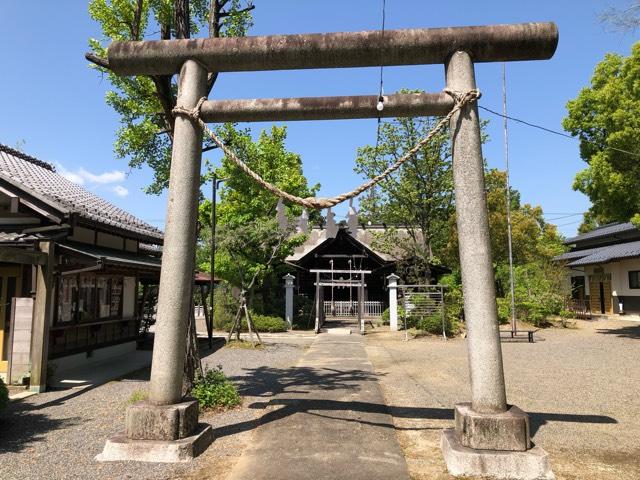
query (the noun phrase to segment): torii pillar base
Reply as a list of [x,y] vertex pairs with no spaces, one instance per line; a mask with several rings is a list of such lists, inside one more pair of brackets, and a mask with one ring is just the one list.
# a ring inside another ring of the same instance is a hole
[[503,413],[477,413],[472,411],[470,403],[462,403],[455,406],[455,429],[444,429],[441,440],[441,447],[448,471],[455,476],[480,476],[501,479],[534,480],[554,480],[548,453],[539,447],[530,447],[528,415],[515,406],[511,406]]
[[188,400],[177,404],[167,405],[154,405],[146,401],[142,401],[128,407],[126,413],[126,431],[108,439],[102,453],[95,457],[97,461],[135,461],[169,463],[188,462],[203,452],[213,442],[213,433],[210,424],[198,424],[198,403],[194,400]]

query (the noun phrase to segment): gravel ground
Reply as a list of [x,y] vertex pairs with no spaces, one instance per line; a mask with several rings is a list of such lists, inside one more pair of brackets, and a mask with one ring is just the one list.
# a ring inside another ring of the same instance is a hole
[[294,365],[313,338],[292,337],[288,338],[264,339],[267,344],[262,350],[252,350],[233,348],[220,348],[202,360],[209,366],[221,365],[226,374],[238,384],[243,397],[243,406],[223,413],[205,413],[200,419],[211,424],[216,438],[210,448],[194,461],[187,464],[154,464],[131,462],[115,462],[97,463],[94,458],[102,449],[105,439],[123,429],[125,408],[132,393],[147,388],[148,370],[137,372],[122,379],[95,388],[75,389],[43,393],[12,404],[0,419],[0,480],[71,479],[153,479],[186,478],[218,479],[235,463],[247,443],[261,411],[246,407],[281,389],[278,379],[278,371]]
[[[536,334],[537,343],[503,343],[503,350],[508,400],[530,413],[533,441],[550,453],[553,468],[558,479],[634,480],[640,478],[640,371],[640,323],[615,320],[578,321],[575,329],[547,329]],[[386,332],[367,335],[367,350],[376,370],[413,478],[449,479],[439,447],[441,429],[453,426],[452,404],[470,399],[465,340],[458,338],[445,342],[440,338],[425,338],[402,342],[402,335]]]

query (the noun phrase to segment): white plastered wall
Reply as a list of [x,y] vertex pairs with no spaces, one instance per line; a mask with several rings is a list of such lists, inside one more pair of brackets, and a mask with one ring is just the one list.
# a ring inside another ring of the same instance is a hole
[[635,258],[633,259],[625,260],[608,264],[609,270],[612,275],[612,296],[640,296],[640,289],[630,289],[629,284],[628,271],[640,271],[640,258]]

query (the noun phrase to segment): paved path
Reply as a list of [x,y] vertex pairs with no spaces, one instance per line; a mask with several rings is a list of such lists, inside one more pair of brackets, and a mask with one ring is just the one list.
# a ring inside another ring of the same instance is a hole
[[261,405],[257,404],[253,408],[267,407],[268,411],[261,419],[261,424],[255,433],[252,444],[245,452],[231,474],[231,480],[314,479],[348,480],[409,479],[407,467],[395,434],[392,422],[364,347],[364,338],[358,335],[338,335],[320,334],[296,366],[284,374],[294,379],[281,391],[276,393]]

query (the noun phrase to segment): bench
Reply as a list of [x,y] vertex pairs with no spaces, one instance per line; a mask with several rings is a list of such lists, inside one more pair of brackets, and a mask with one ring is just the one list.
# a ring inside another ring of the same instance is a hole
[[[539,330],[517,330],[515,333],[511,330],[500,330],[501,337],[510,338],[514,340],[525,339],[525,337],[528,341],[528,343],[534,343],[534,333]],[[526,338],[525,335],[522,334],[526,334]]]

